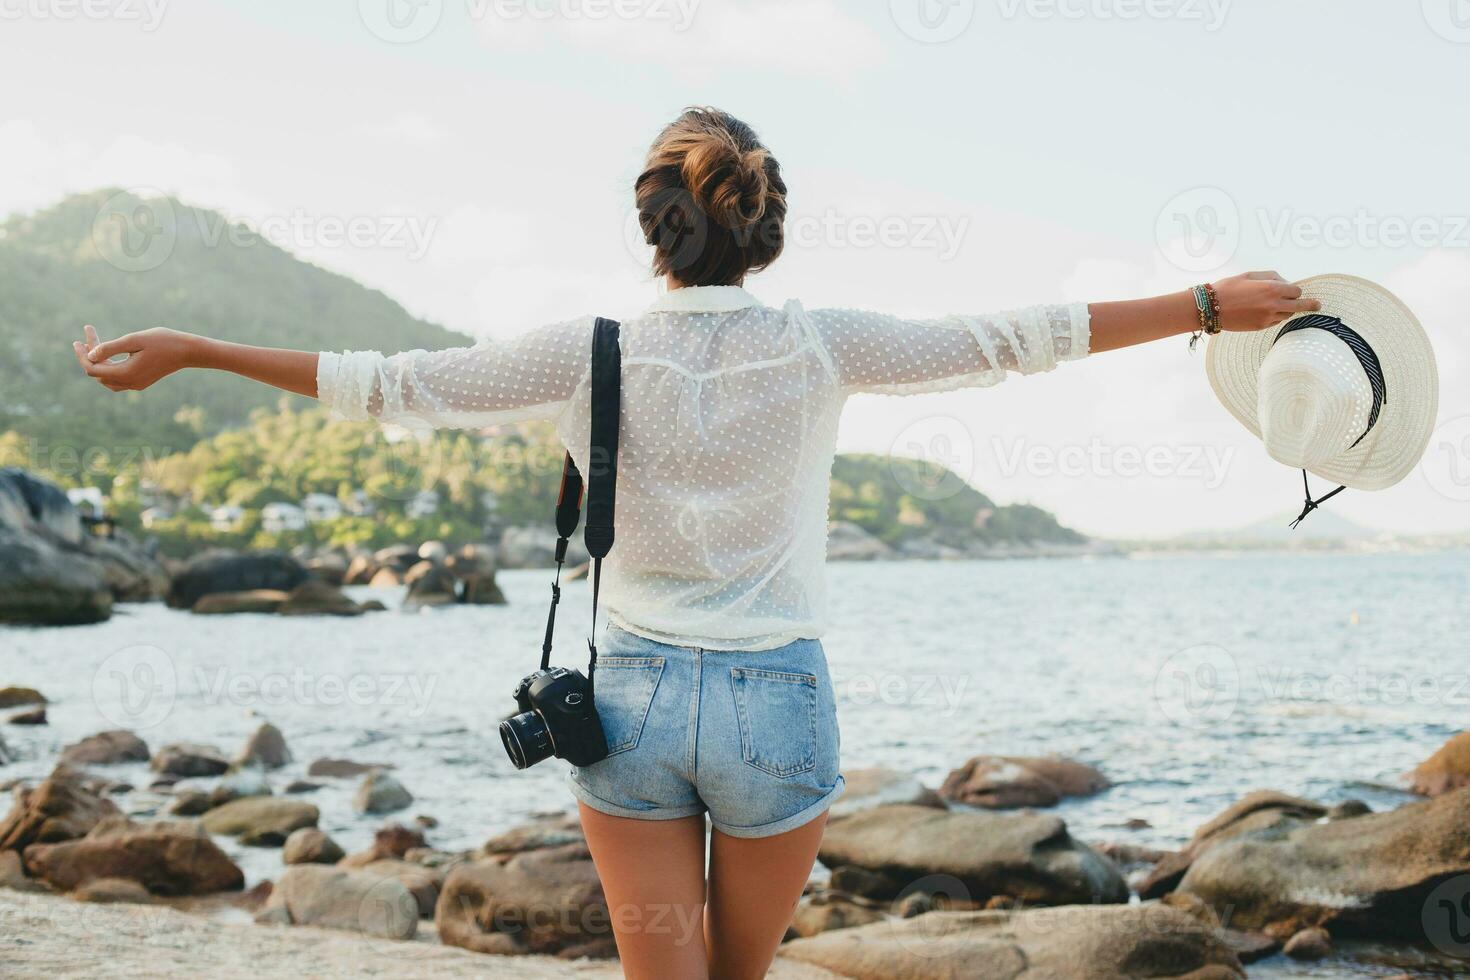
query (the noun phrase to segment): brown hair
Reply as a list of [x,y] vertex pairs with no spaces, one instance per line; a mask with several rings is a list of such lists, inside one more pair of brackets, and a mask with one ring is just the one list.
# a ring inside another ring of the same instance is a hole
[[653,271],[659,275],[672,275],[682,286],[738,285],[747,273],[762,270],[778,257],[783,249],[787,191],[777,162],[747,124],[718,109],[696,106],[685,111],[658,135],[651,148],[644,170],[635,183],[635,197],[645,241],[654,248]]

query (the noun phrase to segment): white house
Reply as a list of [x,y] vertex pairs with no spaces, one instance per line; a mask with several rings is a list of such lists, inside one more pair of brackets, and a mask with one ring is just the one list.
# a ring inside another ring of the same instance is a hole
[[66,493],[69,500],[77,510],[90,517],[102,517],[105,512],[105,501],[100,488],[94,487],[69,488]]
[[343,508],[341,503],[336,497],[322,493],[309,493],[302,499],[301,505],[307,521],[314,522],[339,519],[343,514]]
[[224,505],[213,509],[209,513],[210,523],[215,530],[224,531],[230,531],[235,530],[244,518],[244,512],[241,507],[234,505]]
[[282,502],[266,504],[261,511],[262,530],[273,533],[304,530],[307,525],[307,514],[302,508],[294,504]]
[[411,518],[419,518],[431,516],[437,512],[441,500],[437,491],[425,490],[417,493],[408,502],[405,507],[405,514]]
[[170,519],[173,515],[164,508],[158,506],[155,506],[144,509],[140,514],[140,520],[144,528],[151,528],[163,521]]

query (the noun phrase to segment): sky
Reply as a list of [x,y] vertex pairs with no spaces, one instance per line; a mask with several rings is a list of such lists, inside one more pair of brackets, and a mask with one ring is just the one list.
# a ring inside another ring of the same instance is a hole
[[[1390,491],[1342,493],[1329,506],[1366,526],[1412,533],[1470,529],[1470,381],[1463,313],[1470,305],[1470,134],[1462,120],[1470,66],[1470,0],[518,0],[0,0],[0,214],[35,210],[72,193],[116,186],[230,213],[298,255],[385,291],[414,313],[477,337],[505,337],[578,314],[635,315],[658,294],[633,222],[632,185],[652,136],[687,104],[715,104],[750,122],[782,163],[791,205],[786,255],[746,285],[764,302],[866,308],[907,315],[971,314],[1036,303],[1112,300],[1164,293],[1251,269],[1273,269],[1292,279],[1336,271],[1380,280],[1416,310],[1435,343],[1441,379],[1438,425],[1422,466]],[[1001,503],[1034,502],[1080,530],[1109,537],[1232,528],[1299,508],[1301,475],[1280,465],[1215,401],[1202,357],[1177,337],[986,389],[912,398],[858,397],[844,414],[839,449],[926,457],[952,466]],[[98,324],[105,335],[156,324]]]

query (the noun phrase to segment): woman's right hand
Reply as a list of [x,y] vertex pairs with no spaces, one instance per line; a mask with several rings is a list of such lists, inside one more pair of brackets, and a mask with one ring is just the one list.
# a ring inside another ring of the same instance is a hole
[[[92,325],[84,327],[85,342],[74,342],[74,351],[85,372],[111,391],[142,390],[168,375],[192,365],[191,355],[199,338],[189,334],[164,328],[155,328],[128,334],[114,340],[102,343]],[[108,359],[126,353],[126,360],[115,362]]]
[[1242,273],[1213,284],[1219,303],[1219,317],[1221,329],[1227,331],[1255,331],[1275,325],[1298,313],[1319,311],[1322,306],[1318,300],[1304,299],[1302,288],[1287,281],[1274,271]]

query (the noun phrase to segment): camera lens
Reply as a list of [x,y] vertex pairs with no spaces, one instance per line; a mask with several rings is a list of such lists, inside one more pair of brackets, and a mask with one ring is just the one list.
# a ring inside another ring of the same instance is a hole
[[499,727],[501,738],[513,765],[518,769],[525,769],[552,756],[554,752],[554,744],[544,719],[535,711],[527,711],[503,721]]

